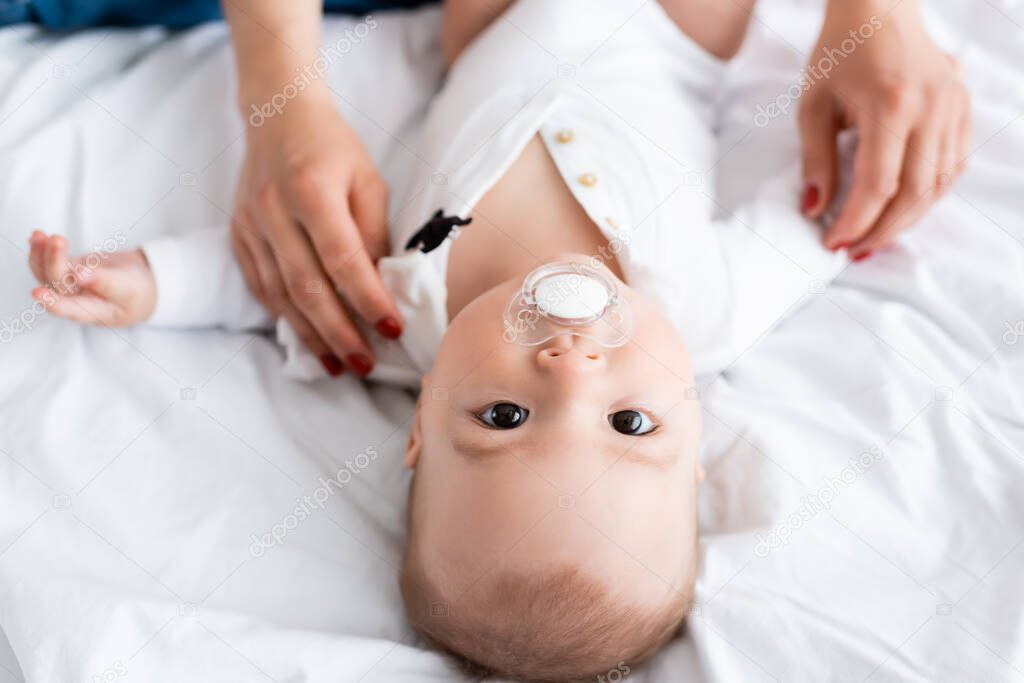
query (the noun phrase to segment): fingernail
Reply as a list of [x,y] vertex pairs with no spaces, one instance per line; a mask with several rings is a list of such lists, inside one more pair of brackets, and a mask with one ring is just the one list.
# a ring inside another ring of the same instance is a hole
[[859,262],[865,260],[873,255],[873,251],[867,251],[856,256],[852,257],[852,261]]
[[393,340],[399,338],[402,332],[402,327],[400,323],[392,317],[385,317],[378,321],[375,326],[376,330],[383,336]]
[[849,248],[851,245],[851,243],[846,241],[841,241],[830,247],[829,250],[835,252],[840,250]]
[[340,359],[335,354],[325,354],[318,357],[325,370],[330,376],[335,377],[340,376],[344,371],[344,367]]
[[373,364],[371,360],[362,354],[351,354],[345,358],[346,364],[354,370],[358,374],[362,376],[368,375],[373,370]]
[[802,202],[802,210],[805,214],[810,212],[817,204],[819,199],[819,191],[816,185],[812,184],[808,184],[805,189]]

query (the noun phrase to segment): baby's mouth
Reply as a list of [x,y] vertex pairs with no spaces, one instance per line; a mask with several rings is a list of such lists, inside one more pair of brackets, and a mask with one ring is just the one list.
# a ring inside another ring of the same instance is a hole
[[634,317],[631,304],[620,288],[621,283],[605,266],[591,263],[592,259],[574,255],[576,259],[549,262],[526,275],[521,286],[514,293],[503,315],[504,330],[503,337],[508,342],[530,347],[539,345],[560,336],[576,336],[588,339],[606,348],[614,348],[626,344],[632,332]]

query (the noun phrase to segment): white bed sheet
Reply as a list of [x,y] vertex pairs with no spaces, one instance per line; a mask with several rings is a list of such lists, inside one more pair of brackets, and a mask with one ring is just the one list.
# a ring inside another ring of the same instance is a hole
[[[811,281],[800,311],[771,330],[721,377],[704,387],[708,478],[702,498],[703,551],[697,605],[687,633],[630,679],[655,683],[684,680],[1016,680],[1024,677],[1024,548],[1024,171],[1023,8],[1016,2],[963,4],[948,0],[933,6],[934,35],[962,57],[975,99],[975,146],[970,171],[902,246],[851,267],[826,291]],[[278,351],[265,338],[244,335],[84,329],[30,314],[32,328],[0,343],[0,623],[11,649],[0,648],[0,681],[184,680],[379,681],[453,680],[442,658],[421,648],[404,622],[394,576],[402,545],[406,477],[399,462],[413,400],[396,389],[362,386],[350,377],[301,386],[280,376]],[[231,102],[230,58],[223,26],[209,26],[171,37],[159,31],[100,31],[42,40],[27,26],[0,31],[0,154],[7,177],[0,187],[0,322],[30,311],[25,239],[33,228],[64,231],[78,250],[120,233],[131,241],[225,220],[243,147]],[[434,44],[436,11],[390,15],[328,72],[340,103],[401,197],[416,189],[401,183],[418,162],[412,127],[442,76]],[[721,202],[735,205],[797,151],[791,116],[754,126],[755,106],[772,100],[793,82],[813,39],[817,3],[763,0],[747,46],[731,71],[723,117],[722,159],[717,169]],[[279,544],[254,558],[251,534],[262,535],[366,447],[379,455]],[[757,539],[786,522],[805,500],[872,446],[883,454],[850,481],[835,485],[832,506],[801,520],[784,546],[766,549]],[[324,43],[337,42],[358,20],[331,19]]]

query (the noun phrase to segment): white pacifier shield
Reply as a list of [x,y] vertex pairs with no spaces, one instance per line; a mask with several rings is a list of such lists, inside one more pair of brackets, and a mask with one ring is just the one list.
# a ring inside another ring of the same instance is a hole
[[627,343],[633,328],[633,313],[628,299],[619,295],[614,278],[600,269],[578,262],[563,261],[546,264],[528,274],[518,292],[512,297],[503,314],[503,339],[525,346],[536,346],[561,335],[571,335],[588,339],[608,348],[615,348]]
[[599,317],[608,305],[610,295],[605,286],[594,278],[576,273],[556,273],[540,280],[536,285],[533,293],[538,309],[546,315],[567,321],[579,320],[583,321]]

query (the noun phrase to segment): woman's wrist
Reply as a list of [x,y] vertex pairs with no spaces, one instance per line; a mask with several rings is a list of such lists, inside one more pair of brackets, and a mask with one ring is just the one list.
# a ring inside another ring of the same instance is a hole
[[[891,0],[828,0],[826,7],[826,23],[831,19],[837,19],[841,21],[848,21],[853,18],[859,17],[863,19],[875,16],[885,22],[890,20],[899,21],[912,20],[920,23],[920,0],[902,0],[893,6]],[[848,28],[856,29],[855,25]]]
[[276,0],[253,0],[244,11],[233,2],[224,2],[224,11],[230,27],[238,77],[237,104],[242,115],[248,115],[254,106],[260,108],[273,100],[279,102],[282,96],[291,100],[298,86],[313,93],[326,88],[308,88],[301,75],[317,58],[320,38],[321,4],[316,0],[296,0],[281,4]]
[[[889,56],[899,55],[906,56],[928,39],[923,23],[919,0],[903,0],[895,7],[887,6],[886,0],[829,0],[818,45],[822,49],[838,48],[846,42],[847,36],[855,40],[858,46],[868,41],[868,36],[881,36],[870,39],[875,43],[881,39],[883,45],[890,46]],[[903,50],[892,53],[891,46],[902,46]],[[897,74],[901,67],[893,62],[892,71]]]
[[308,66],[292,66],[292,62],[282,62],[244,82],[240,78],[236,104],[249,129],[260,128],[269,123],[273,125],[283,120],[282,116],[286,110],[295,111],[335,106],[331,92],[322,78],[310,74]]

